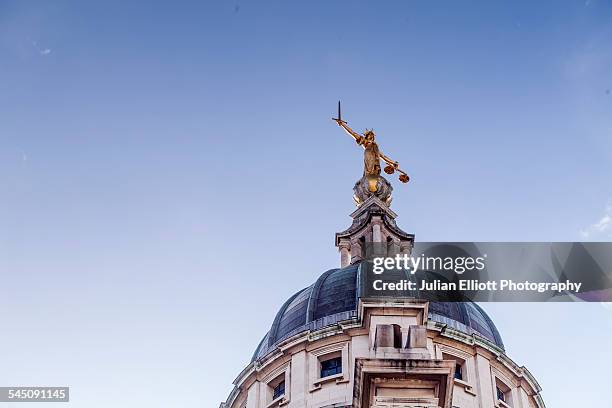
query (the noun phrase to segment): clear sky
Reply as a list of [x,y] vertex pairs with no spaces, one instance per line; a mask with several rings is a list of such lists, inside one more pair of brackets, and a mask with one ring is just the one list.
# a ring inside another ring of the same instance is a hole
[[[374,127],[383,152],[400,162],[413,178],[408,185],[395,184],[394,204],[399,224],[422,241],[546,241],[611,240],[612,227],[612,4],[608,1],[301,1],[248,2],[0,1],[0,378],[0,385],[71,385],[71,407],[211,407],[224,400],[284,300],[338,262],[332,234],[348,226],[353,182],[362,174],[362,151],[330,119],[342,98],[344,118],[357,130]],[[548,407],[601,406],[608,397],[612,311],[598,304],[487,304],[513,359],[529,367],[541,383]]]

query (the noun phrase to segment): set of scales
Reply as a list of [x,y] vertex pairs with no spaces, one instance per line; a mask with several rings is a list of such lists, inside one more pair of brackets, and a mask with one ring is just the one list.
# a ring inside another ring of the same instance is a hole
[[341,106],[339,100],[338,105],[338,113],[337,118],[332,118],[336,123],[346,131],[349,135],[355,139],[356,143],[364,148],[364,177],[367,181],[369,191],[373,193],[377,191],[377,185],[380,178],[381,171],[380,160],[382,159],[386,164],[383,171],[388,174],[393,174],[397,171],[399,174],[399,180],[403,183],[407,183],[410,179],[407,173],[400,169],[399,162],[393,160],[381,152],[375,140],[375,134],[373,129],[366,129],[363,134],[359,134],[350,128],[346,121],[342,120],[341,113]]

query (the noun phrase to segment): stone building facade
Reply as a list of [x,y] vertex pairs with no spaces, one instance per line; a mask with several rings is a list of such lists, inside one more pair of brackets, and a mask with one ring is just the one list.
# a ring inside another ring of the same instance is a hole
[[402,252],[409,253],[415,237],[396,226],[395,215],[389,207],[391,187],[381,176],[382,187],[374,194],[363,188],[361,179],[355,186],[356,211],[352,214],[353,223],[347,230],[336,234],[336,245],[340,250],[341,267],[324,272],[314,283],[290,297],[277,313],[270,329],[258,346],[251,361],[234,381],[235,387],[220,408],[338,408],[342,407],[365,408],[545,408],[538,383],[526,368],[517,364],[507,355],[500,335],[488,315],[476,304],[431,302],[413,298],[368,298],[361,294],[363,247],[366,242],[388,243]]

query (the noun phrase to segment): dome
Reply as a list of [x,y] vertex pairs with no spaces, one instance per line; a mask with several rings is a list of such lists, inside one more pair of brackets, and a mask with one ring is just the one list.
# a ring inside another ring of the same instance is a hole
[[[273,350],[277,344],[286,339],[299,333],[311,330],[316,330],[346,320],[357,317],[358,300],[360,296],[359,281],[359,263],[344,268],[332,269],[322,274],[315,283],[298,292],[289,298],[282,306],[276,316],[269,331],[264,337],[255,351],[252,360],[257,360],[263,357]],[[498,331],[491,319],[478,305],[472,302],[430,302],[428,318],[433,321],[444,323],[453,328],[470,335],[475,333],[495,344],[503,350],[504,346]]]

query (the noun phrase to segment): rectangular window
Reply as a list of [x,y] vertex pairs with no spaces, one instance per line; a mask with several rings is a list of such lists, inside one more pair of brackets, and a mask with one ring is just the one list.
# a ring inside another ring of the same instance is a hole
[[512,406],[512,400],[511,389],[506,383],[499,379],[500,378],[495,377],[495,395],[500,406],[508,407]]
[[496,387],[497,399],[503,402],[506,402],[505,397],[505,393],[498,387]]
[[469,380],[468,372],[466,364],[467,364],[465,359],[458,356],[446,353],[442,353],[443,360],[450,360],[455,362],[455,366],[453,374],[454,379],[466,382]]
[[454,379],[463,380],[463,373],[462,366],[461,364],[457,362],[455,365]]
[[281,381],[280,383],[273,388],[273,395],[272,399],[275,400],[280,397],[284,395],[285,395],[285,381]]
[[320,377],[322,378],[342,373],[342,357],[337,357],[327,360],[321,361],[321,373]]

